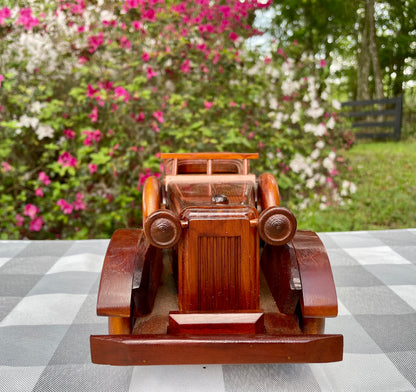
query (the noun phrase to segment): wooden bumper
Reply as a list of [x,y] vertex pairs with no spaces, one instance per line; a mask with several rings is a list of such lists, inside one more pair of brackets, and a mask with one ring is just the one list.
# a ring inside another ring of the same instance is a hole
[[200,364],[238,364],[261,363],[316,363],[341,361],[343,349],[343,335],[266,335],[244,335],[236,337],[235,335],[202,336],[138,335],[94,335],[90,337],[92,362],[98,364],[121,365],[133,365]]

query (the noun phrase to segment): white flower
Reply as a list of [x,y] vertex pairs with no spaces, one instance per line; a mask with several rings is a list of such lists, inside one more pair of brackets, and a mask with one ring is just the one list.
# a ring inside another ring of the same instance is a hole
[[165,83],[165,89],[168,91],[173,92],[175,90],[175,86],[173,82],[171,80],[167,80]]
[[297,153],[296,153],[294,158],[289,164],[290,168],[296,173],[300,173],[300,171],[304,168],[305,164],[305,159],[301,154]]
[[325,125],[322,123],[321,123],[317,125],[315,129],[314,135],[320,137],[318,136],[323,136],[325,134],[326,130]]
[[293,65],[293,61],[292,59],[288,59],[282,64],[281,69],[281,71],[287,76],[289,76],[292,80],[293,74],[292,68],[293,69],[292,63]]
[[332,105],[336,110],[340,110],[341,108],[341,104],[338,100],[334,100],[332,101]]
[[293,112],[291,116],[292,125],[293,124],[298,123],[300,120],[300,116],[299,112]]
[[304,126],[304,131],[307,133],[311,133],[309,132],[313,133],[315,129],[315,125],[314,125],[310,123],[306,123]]
[[246,73],[249,75],[254,76],[252,75],[257,75],[259,73],[260,69],[260,66],[257,62],[254,66],[249,69],[248,69]]
[[324,114],[324,110],[321,106],[320,108],[318,101],[314,100],[311,103],[311,105],[306,112],[308,116],[312,117],[312,118],[316,119],[320,117]]
[[332,171],[335,167],[333,160],[332,160],[328,157],[326,158],[325,158],[323,162],[323,166],[329,171],[327,172],[332,172]]
[[44,106],[45,106],[45,104],[38,101],[36,101],[32,103],[29,108],[30,112],[37,114],[39,114]]
[[36,128],[39,122],[39,120],[35,117],[30,117],[25,114],[19,118],[19,124],[20,126],[28,128],[29,127]]
[[279,71],[277,69],[270,65],[267,65],[265,69],[265,73],[275,79],[279,77],[280,75]]
[[277,112],[275,116],[275,120],[272,124],[272,127],[276,129],[280,129],[282,125],[282,123],[288,119],[289,115],[281,112]]
[[269,107],[273,110],[277,110],[278,106],[278,102],[275,97],[272,97],[269,102]]
[[49,137],[49,138],[53,137],[54,132],[53,128],[49,125],[46,125],[42,124],[36,129],[35,133],[37,134],[39,140],[44,139],[42,138]]
[[107,10],[102,10],[100,14],[100,21],[110,21],[116,19],[116,16],[111,12]]
[[300,86],[300,83],[297,81],[292,81],[288,79],[285,79],[282,83],[281,87],[284,95],[291,96],[294,92],[298,90]]
[[310,155],[312,159],[316,160],[319,157],[320,151],[319,149],[316,149],[312,151],[311,155]]
[[322,149],[325,145],[325,143],[321,140],[320,140],[316,143],[316,147],[320,149]]
[[328,98],[328,93],[325,91],[323,91],[321,95],[321,99],[326,101]]
[[327,123],[327,125],[326,123],[327,128],[331,129],[335,129],[334,128],[336,124],[335,120],[332,116]]
[[281,128],[282,123],[280,119],[278,118],[276,118],[274,122],[272,124],[272,128],[279,129]]
[[315,180],[313,178],[309,178],[306,182],[306,187],[310,189],[313,189],[315,186]]

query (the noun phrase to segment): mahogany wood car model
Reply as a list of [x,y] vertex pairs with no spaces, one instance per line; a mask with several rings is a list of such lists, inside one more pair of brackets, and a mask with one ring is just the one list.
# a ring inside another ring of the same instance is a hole
[[166,174],[161,182],[155,177],[148,177],[143,189],[143,215],[144,229],[119,229],[113,235],[105,257],[98,296],[97,313],[109,319],[109,335],[91,335],[91,354],[93,363],[120,365],[262,363],[297,362],[329,362],[342,360],[343,336],[324,334],[324,319],[337,316],[337,299],[330,265],[324,246],[316,234],[310,231],[297,230],[296,220],[292,212],[280,205],[278,186],[274,176],[266,173],[257,178],[249,172],[249,160],[258,158],[258,154],[220,153],[188,153],[184,154],[161,154]]

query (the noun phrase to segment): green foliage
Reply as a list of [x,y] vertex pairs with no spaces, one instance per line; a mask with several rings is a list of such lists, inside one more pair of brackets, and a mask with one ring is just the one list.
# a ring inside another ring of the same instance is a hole
[[344,154],[351,162],[354,168],[346,175],[355,181],[358,191],[352,196],[350,201],[340,205],[328,206],[324,209],[318,204],[313,205],[298,215],[298,223],[300,228],[305,228],[317,231],[340,231],[408,228],[416,226],[416,184],[415,180],[416,164],[416,142],[407,142],[360,143]]
[[48,2],[34,5],[32,17],[18,24],[19,19],[6,18],[0,28],[0,73],[3,77],[0,93],[0,122],[2,129],[0,136],[0,230],[10,238],[106,238],[118,227],[138,227],[141,222],[141,187],[149,175],[160,175],[159,152],[202,151],[260,151],[260,158],[254,169],[259,173],[269,171],[277,176],[286,204],[303,207],[312,199],[340,202],[338,167],[344,163],[337,160],[338,149],[348,147],[351,142],[337,127],[338,119],[325,85],[326,67],[321,64],[310,68],[313,58],[301,57],[295,61],[274,47],[272,56],[266,58],[245,48],[245,39],[254,33],[246,24],[257,3],[228,1],[221,5],[204,0],[200,2],[187,1],[180,5],[161,4],[156,10],[132,2],[93,4],[83,7],[81,2]]

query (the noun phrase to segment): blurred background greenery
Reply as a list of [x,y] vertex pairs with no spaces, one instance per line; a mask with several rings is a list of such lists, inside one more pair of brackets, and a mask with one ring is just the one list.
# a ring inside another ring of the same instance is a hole
[[[43,1],[5,0],[0,8],[0,233],[1,239],[88,238],[109,237],[117,227],[135,227],[141,224],[140,198],[143,181],[150,175],[160,176],[158,152],[189,151],[260,151],[260,158],[254,169],[258,172],[271,171],[278,179],[284,204],[293,209],[301,227],[317,231],[356,230],[415,227],[416,81],[416,0],[395,1],[356,0],[214,1],[129,0],[112,2],[103,0]],[[399,96],[404,96],[402,139],[398,142],[356,141],[349,123],[339,116],[341,101]]]

